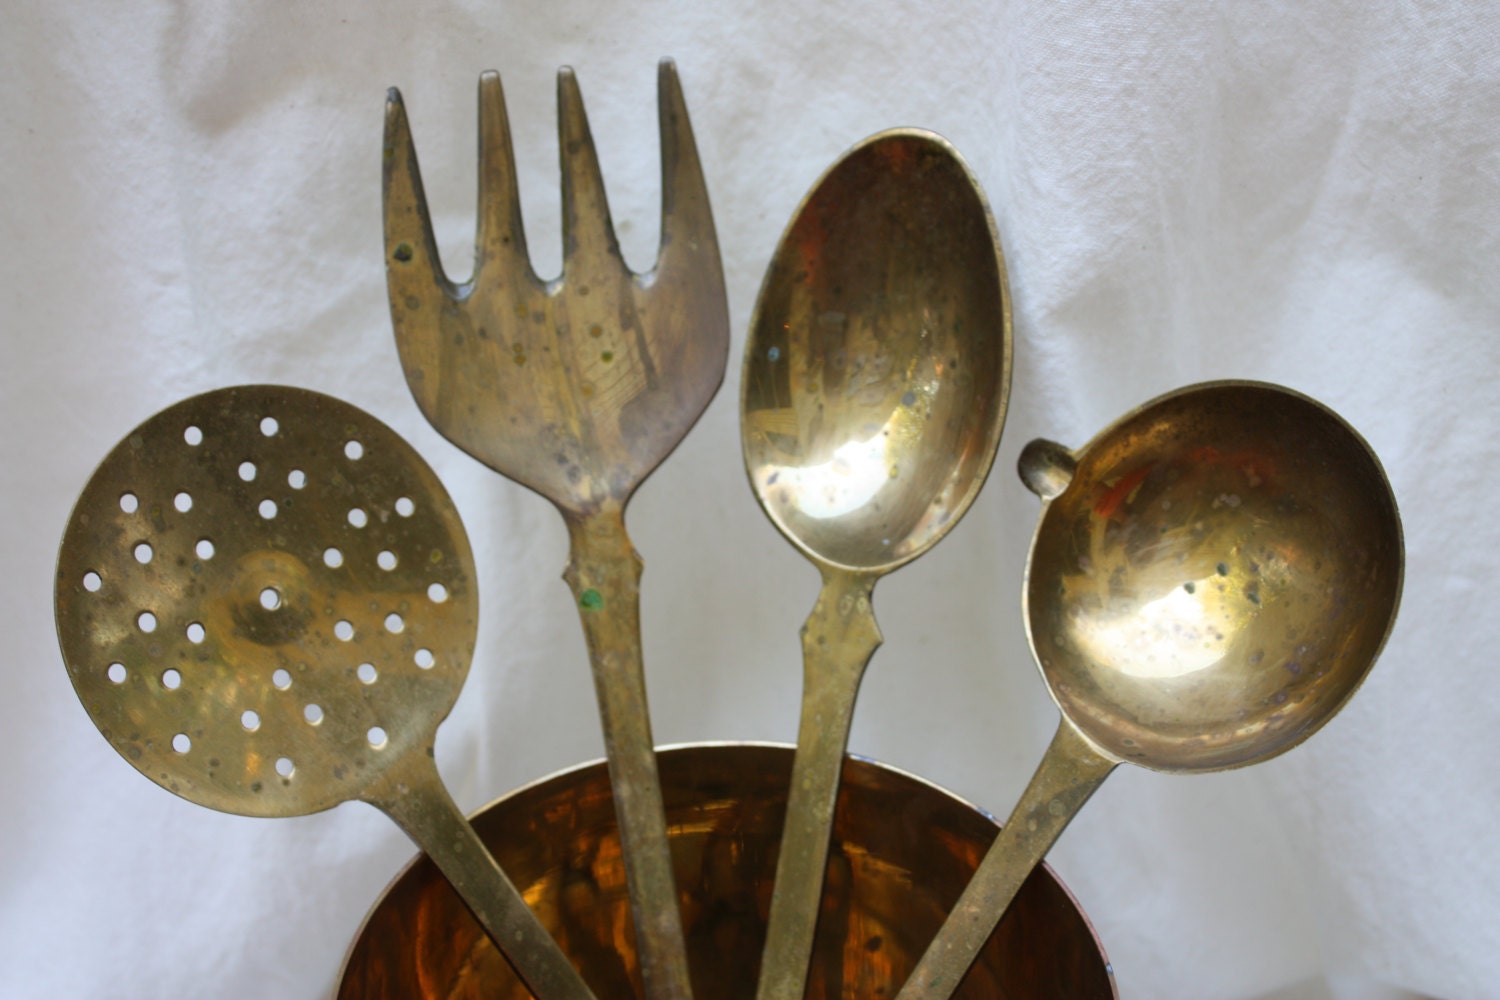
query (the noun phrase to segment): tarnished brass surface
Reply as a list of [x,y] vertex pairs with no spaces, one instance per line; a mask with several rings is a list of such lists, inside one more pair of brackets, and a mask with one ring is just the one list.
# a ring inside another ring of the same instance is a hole
[[[828,882],[806,996],[811,1000],[888,997],[902,980],[960,892],[996,831],[992,819],[932,785],[870,761],[846,757],[835,819]],[[756,745],[706,745],[663,749],[659,761],[696,994],[718,1000],[748,1000],[754,994],[792,757],[791,748]],[[587,765],[520,790],[473,817],[475,827],[601,995],[616,1000],[640,995],[608,780],[601,765]],[[339,1000],[458,1000],[521,1000],[527,995],[428,862],[420,859],[396,880],[367,919],[347,958],[338,993]],[[971,1000],[1110,1000],[1117,995],[1105,956],[1077,904],[1044,865],[1029,876],[1009,913],[986,944],[959,996]]]
[[77,693],[102,735],[143,774],[186,799],[223,811],[256,816],[299,816],[357,798],[384,810],[433,856],[542,997],[584,999],[592,994],[478,841],[442,786],[431,759],[434,734],[462,688],[476,639],[477,601],[469,544],[455,507],[428,465],[391,429],[349,404],[306,390],[250,385],[207,393],[172,406],[137,427],[107,456],[86,486],[70,517],[59,556],[55,600],[59,641]]
[[746,351],[742,388],[743,442],[747,469],[758,501],[785,536],[819,564],[863,571],[896,569],[929,548],[967,508],[987,476],[1008,403],[1011,351],[1009,299],[998,235],[978,183],[951,145],[934,133],[904,128],[876,134],[850,150],[812,187],[783,235],[760,291]]
[[1187,773],[1244,766],[1270,758],[1304,741],[1339,710],[1368,674],[1394,621],[1403,578],[1403,542],[1395,498],[1372,450],[1339,416],[1311,399],[1270,384],[1227,382],[1193,386],[1159,398],[1112,425],[1076,454],[1046,441],[1030,444],[1019,461],[1023,478],[1045,500],[1028,565],[1025,599],[1028,633],[1044,678],[1064,717],[1057,736],[980,870],[899,997],[934,1000],[949,996],[1023,879],[1115,765],[1124,761],[1163,771]]
[[663,197],[660,252],[652,272],[634,275],[620,256],[580,92],[571,69],[560,70],[558,84],[563,210],[563,276],[549,283],[536,277],[527,255],[506,113],[498,74],[486,73],[479,83],[479,218],[473,275],[462,285],[448,280],[439,260],[407,119],[398,91],[391,90],[386,119],[384,201],[387,272],[392,321],[407,382],[422,411],[445,437],[493,469],[551,499],[568,521],[573,550],[565,578],[572,589],[590,651],[611,773],[615,782],[648,995],[655,1000],[688,1000],[688,979],[657,780],[641,657],[638,598],[641,563],[624,529],[623,512],[630,495],[687,433],[720,385],[728,356],[728,317],[721,262],[701,167],[675,68],[665,59],[658,74]]
[[796,766],[770,918],[760,1000],[801,1000],[820,904],[839,770],[861,677],[881,638],[869,603],[875,580],[933,546],[965,512],[987,476],[1003,426],[1009,391],[1011,348],[1009,301],[999,237],[977,181],[946,139],[929,132],[903,128],[877,134],[848,151],[812,188],[784,233],[762,286],[747,344],[742,383],[742,434],[746,466],[756,497],[774,524],[823,571],[824,588],[803,630],[805,677]]

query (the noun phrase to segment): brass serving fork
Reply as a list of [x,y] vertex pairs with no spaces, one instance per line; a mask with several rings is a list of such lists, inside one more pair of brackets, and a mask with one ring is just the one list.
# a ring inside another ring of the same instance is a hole
[[663,196],[660,250],[653,271],[633,275],[620,254],[578,85],[570,68],[558,71],[564,274],[551,282],[538,279],[527,256],[500,76],[486,72],[479,81],[479,215],[474,273],[463,285],[448,280],[439,260],[407,119],[398,90],[390,90],[386,115],[383,190],[388,288],[396,341],[409,386],[426,417],[444,436],[488,466],[547,497],[560,510],[570,530],[571,556],[564,577],[573,591],[590,654],[620,828],[642,980],[649,1000],[688,1000],[689,977],[648,713],[641,650],[638,587],[642,564],[625,531],[623,511],[635,489],[686,435],[722,382],[728,351],[728,319],[722,267],[701,167],[674,65],[663,59],[658,78]]

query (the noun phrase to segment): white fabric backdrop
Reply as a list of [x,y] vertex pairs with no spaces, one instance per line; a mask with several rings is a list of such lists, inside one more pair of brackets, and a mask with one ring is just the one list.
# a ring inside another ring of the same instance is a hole
[[1012,474],[1020,445],[1038,434],[1077,444],[1129,407],[1186,382],[1233,376],[1281,382],[1325,401],[1352,422],[1381,454],[1403,509],[1409,558],[1403,613],[1379,666],[1343,715],[1297,752],[1253,770],[1182,779],[1122,768],[1051,855],[1098,926],[1126,998],[1500,998],[1500,883],[1494,611],[1500,286],[1500,9],[1482,0],[1449,3],[875,2],[839,7],[780,0],[697,3],[478,2],[49,4],[12,0],[0,31],[0,327],[3,331],[4,632],[8,642],[0,736],[6,768],[0,824],[0,996],[308,998],[326,995],[361,915],[413,849],[390,822],[361,805],[297,820],[259,821],[211,813],[158,790],[114,755],[75,700],[51,633],[51,567],[70,504],[95,464],[128,428],[182,396],[238,382],[281,381],[340,395],[389,422],[418,446],[454,492],[474,539],[485,612],[476,670],[438,742],[439,765],[465,808],[602,751],[581,637],[562,583],[567,537],[551,507],[454,450],[423,422],[404,386],[386,316],[380,234],[379,155],[385,87],[404,88],[449,269],[465,275],[472,241],[475,79],[487,67],[504,72],[533,256],[544,275],[560,268],[553,71],[578,67],[626,255],[644,271],[654,251],[658,207],[655,60],[677,57],[715,204],[735,337],[726,385],[694,433],[636,497],[629,526],[647,565],[643,614],[657,740],[792,739],[800,678],[797,629],[815,597],[818,575],[769,526],[750,498],[740,463],[736,400],[743,335],[767,258],[801,194],[847,145],[888,125],[922,125],[949,136],[987,187],[1006,248],[1015,303],[1017,364],[1009,423],[990,485],[951,539],[877,588],[876,607],[887,641],[868,672],[851,747],[933,779],[1004,815],[1056,725],[1021,631],[1018,588],[1037,507]]

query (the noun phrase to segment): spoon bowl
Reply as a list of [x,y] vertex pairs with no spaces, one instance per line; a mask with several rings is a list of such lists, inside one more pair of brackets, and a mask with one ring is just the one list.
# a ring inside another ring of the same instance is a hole
[[1030,557],[1025,592],[1026,619],[1036,661],[1063,716],[1057,734],[995,843],[897,999],[943,1000],[952,994],[1028,874],[1115,766],[1126,761],[1162,771],[1193,773],[1255,764],[1295,747],[1328,721],[1349,699],[1371,669],[1394,621],[1403,579],[1404,556],[1399,514],[1388,482],[1371,448],[1335,413],[1309,398],[1276,386],[1246,381],[1199,384],[1158,398],[1116,422],[1077,454],[1046,440],[1028,444],[1019,461],[1022,480],[1045,501]]
[[1011,350],[1009,301],[994,223],[976,180],[944,139],[929,132],[905,128],[877,134],[851,150],[816,185],[785,232],[762,287],[745,359],[742,402],[744,455],[755,496],[778,529],[816,563],[888,573],[926,551],[963,515],[985,480],[1003,427],[1009,392]]

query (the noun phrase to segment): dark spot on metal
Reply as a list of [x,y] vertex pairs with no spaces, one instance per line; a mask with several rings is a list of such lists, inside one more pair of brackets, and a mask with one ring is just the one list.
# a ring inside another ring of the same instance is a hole
[[400,262],[409,262],[413,256],[413,251],[411,246],[407,243],[403,242],[397,246],[393,253],[394,259]]

